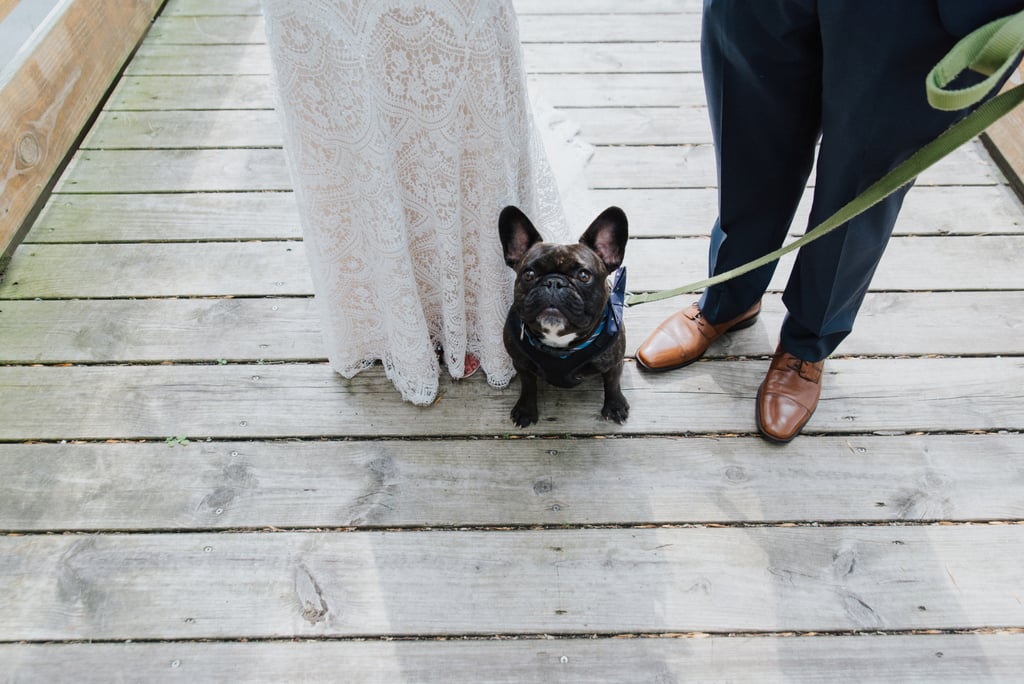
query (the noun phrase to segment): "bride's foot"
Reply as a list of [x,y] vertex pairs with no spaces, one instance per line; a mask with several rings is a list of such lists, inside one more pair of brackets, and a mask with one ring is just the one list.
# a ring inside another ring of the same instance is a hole
[[[463,374],[458,379],[463,379],[468,378],[475,374],[480,366],[480,360],[476,355],[467,352],[464,357]],[[442,348],[439,344],[435,350],[439,357],[440,363],[445,363],[445,356]]]

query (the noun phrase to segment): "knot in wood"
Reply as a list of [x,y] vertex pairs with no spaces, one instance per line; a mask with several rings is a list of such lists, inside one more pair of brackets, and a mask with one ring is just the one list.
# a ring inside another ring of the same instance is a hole
[[19,139],[16,146],[17,166],[20,168],[32,167],[39,163],[42,157],[42,146],[36,136],[33,132],[25,132]]

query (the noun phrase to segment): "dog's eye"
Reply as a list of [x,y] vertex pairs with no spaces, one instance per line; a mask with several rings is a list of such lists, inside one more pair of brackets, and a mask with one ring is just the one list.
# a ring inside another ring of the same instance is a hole
[[589,283],[592,278],[592,273],[585,269],[583,269],[578,272],[577,277],[582,283]]
[[524,281],[530,282],[536,278],[536,271],[533,269],[527,269],[522,272],[522,277]]

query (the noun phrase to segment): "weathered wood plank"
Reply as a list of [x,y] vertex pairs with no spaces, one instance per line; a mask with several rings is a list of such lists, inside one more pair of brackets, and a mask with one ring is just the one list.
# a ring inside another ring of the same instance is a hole
[[225,14],[185,15],[175,14],[175,3],[169,2],[159,18],[154,24],[146,38],[147,45],[247,44],[266,44],[264,21],[258,1],[253,9],[247,8],[247,13],[234,12]]
[[[1003,234],[1024,232],[1024,213],[1011,189],[1004,185],[992,186],[961,186],[953,192],[948,187],[918,185],[908,194],[894,231],[894,235]],[[622,206],[630,219],[629,229],[631,237],[706,237],[717,215],[717,191],[712,188],[665,188],[661,189],[592,190],[588,193],[589,211],[583,216],[569,219],[582,227],[590,217],[610,205]],[[798,235],[805,231],[809,217],[812,193],[805,193],[793,221],[791,234]]]
[[203,150],[88,150],[78,152],[55,188],[57,192],[96,193],[179,192],[280,191],[291,189],[291,180],[286,167],[284,155],[281,149],[209,149]]
[[[538,15],[524,14],[519,17],[520,39],[523,43],[675,42],[699,40],[700,25],[690,17],[680,14],[666,14],[653,19],[650,15],[606,14],[558,14]],[[147,44],[157,45],[184,44],[266,44],[262,16],[254,15],[188,16],[165,16],[160,18],[147,36]]]
[[[537,14],[652,13],[656,14],[684,12],[699,13],[701,9],[701,0],[632,0],[628,4],[615,0],[575,0],[571,3],[561,2],[554,3],[543,0],[515,0],[515,7],[518,14]],[[220,0],[216,3],[211,3],[206,0],[169,0],[162,16],[195,16],[249,14],[261,14],[259,0]]]
[[205,299],[7,301],[0,303],[0,362],[38,363],[43,362],[77,362],[246,361],[290,361],[323,360],[325,355],[318,316],[312,298],[234,299],[236,298]]
[[[532,91],[541,92],[554,107],[627,107],[704,106],[705,97],[700,74],[536,74],[527,76]],[[108,110],[185,110],[274,108],[275,104],[268,77],[264,75],[211,76],[197,75],[178,76],[142,76],[122,78],[105,105]]]
[[155,44],[146,41],[140,48],[124,71],[125,77],[184,75],[225,75],[234,76],[243,75],[267,77],[271,72],[270,56],[265,44],[248,44],[176,45]]
[[[281,149],[212,149],[98,150],[79,151],[55,188],[57,192],[110,193],[280,191],[292,188]],[[586,172],[589,185],[595,189],[652,188],[708,188],[716,185],[714,153],[711,144],[661,147],[597,147]],[[921,175],[919,185],[992,185],[1006,182],[990,162],[979,144],[964,146]]]
[[[529,73],[695,73],[700,71],[699,45],[693,42],[673,43],[525,43],[522,49],[525,68]],[[126,76],[209,75],[266,75],[271,73],[270,57],[265,45],[244,44],[236,45],[211,44],[187,45],[170,45],[145,42],[125,70]]]
[[[594,188],[641,188],[714,187],[717,183],[714,149],[712,145],[698,145],[631,147],[601,147],[596,150],[587,170],[588,183]],[[960,148],[920,175],[917,181],[918,185],[992,185],[1006,182],[977,140]],[[808,183],[814,185],[813,169]]]
[[[632,408],[628,422],[621,426],[599,419],[602,391],[597,378],[571,391],[544,387],[540,397],[540,424],[526,430],[514,429],[508,416],[516,391],[489,388],[481,377],[459,382],[442,377],[440,399],[430,410],[404,403],[380,369],[372,368],[347,381],[322,364],[25,367],[0,365],[0,387],[9,408],[0,429],[0,440],[121,439],[162,439],[181,434],[194,438],[241,439],[296,437],[469,436],[519,434],[648,434],[755,433],[754,398],[767,366],[767,360],[706,361],[674,374],[641,373],[629,362],[623,376],[624,392]],[[949,432],[1024,429],[1024,402],[1019,401],[1024,381],[1024,360],[1009,358],[833,359],[826,365],[821,401],[805,434],[936,431]],[[775,348],[775,336],[761,331],[765,356]]]
[[264,75],[187,76],[166,76],[122,77],[105,104],[107,110],[138,110],[189,109],[196,110],[219,109],[267,109],[276,106],[269,78]]
[[753,438],[720,439],[389,441],[353,442],[194,442],[171,449],[164,444],[0,444],[0,526],[11,531],[102,530],[106,531],[364,527],[736,523],[750,522],[965,521],[1024,520],[1024,443],[1015,435],[892,437],[822,437],[796,441],[782,453]]
[[591,145],[666,145],[709,144],[713,141],[706,107],[638,107],[598,108],[567,109],[564,114],[580,126],[580,135]]
[[203,111],[108,111],[101,113],[80,147],[84,150],[103,149],[162,149],[243,148],[281,147],[283,141],[277,113],[272,110],[207,110]]
[[540,530],[501,532],[408,532],[42,536],[0,538],[0,587],[20,599],[0,606],[0,639],[5,641],[87,639],[176,639],[390,635],[739,631],[813,631],[951,629],[1014,626],[1020,623],[1021,607],[1016,597],[1024,555],[1024,525],[805,528]]
[[515,0],[515,7],[518,14],[593,14],[597,13],[616,14],[648,13],[656,14],[686,12],[699,14],[702,10],[702,0],[637,0],[626,3],[615,0],[573,0],[573,2],[550,2],[550,0]]
[[300,239],[299,215],[294,195],[289,192],[138,194],[83,195],[59,194],[52,196],[24,242],[94,242],[179,241],[252,239]]
[[674,42],[643,43],[625,42],[621,43],[527,43],[522,46],[524,65],[528,73],[637,73],[641,74],[658,73],[700,73],[700,57],[699,44],[694,42]]
[[[83,143],[82,149],[200,149],[281,147],[282,139],[276,114],[270,110],[229,110],[191,111],[107,111],[102,113]],[[566,113],[580,128],[582,138],[595,145],[637,146],[648,145],[674,146],[710,143],[710,131],[704,107],[680,108],[578,108]],[[930,221],[947,221],[960,215],[948,206],[948,193],[943,192],[927,204],[931,211]],[[1005,198],[998,204],[1011,210],[1007,213],[1011,222],[1021,223],[1019,201],[1002,192]],[[966,202],[972,211],[989,209],[990,201]],[[958,163],[975,167],[964,155]],[[955,176],[962,170],[958,167],[943,176]],[[976,188],[964,188],[963,192],[972,192]],[[957,198],[957,205],[965,203]],[[930,180],[927,174],[923,182]]]
[[699,107],[707,104],[701,74],[687,73],[618,74],[528,74],[528,81],[532,88],[543,94],[548,102],[557,107],[571,108],[588,107]]
[[[662,14],[656,17],[640,14],[535,14],[519,13],[520,40],[524,43],[607,43],[630,42],[697,42],[700,38],[700,24],[691,17],[683,14]],[[624,9],[633,9],[628,2]]]
[[[78,195],[61,193],[51,198],[25,239],[25,243],[62,242],[170,241],[301,238],[297,208],[292,193],[206,193]],[[898,235],[999,234],[1024,232],[1024,214],[1007,186],[960,187],[952,194],[947,187],[917,186],[908,196],[894,232]],[[628,213],[632,237],[706,237],[717,213],[717,192],[713,189],[685,189],[595,190],[588,193],[584,215],[568,217],[581,232],[590,219],[609,205],[622,206]],[[793,224],[795,234],[802,232],[807,222],[811,198],[809,194],[802,201]]]
[[4,282],[0,283],[0,297],[21,297],[31,290],[33,297],[133,297],[164,296],[173,290],[175,296],[196,296],[309,295],[313,291],[303,243],[286,241],[256,242],[80,245],[24,245],[17,250]]
[[3,71],[4,80],[0,84],[0,140],[6,141],[0,157],[0,264],[42,194],[117,73],[135,47],[161,3],[157,0],[105,2],[97,0],[76,0],[61,4],[34,34],[33,43],[22,48],[23,61]]
[[204,0],[168,0],[161,15],[161,18],[176,16],[242,15],[261,15],[261,9],[260,0],[221,0],[215,3],[211,3]]
[[[114,149],[262,147],[283,145],[277,114],[270,110],[228,109],[205,110],[107,111],[101,113],[82,145],[82,149]],[[579,108],[565,111],[566,117],[580,127],[580,136],[592,145],[668,145],[711,144],[711,134],[706,109],[698,107],[674,108]]]
[[[671,159],[689,165],[691,150],[703,160],[709,155],[710,133],[706,112],[703,108],[584,108],[567,111],[567,117],[581,128],[580,135],[587,142],[598,146],[594,162],[597,182],[605,184],[633,183],[653,173],[667,173],[653,185],[679,184],[679,175],[664,170]],[[283,142],[276,113],[269,110],[206,110],[202,111],[109,111],[102,113],[81,148],[91,151],[116,150],[257,148],[280,147]],[[997,172],[984,175],[974,172],[986,153],[976,145],[943,162],[923,177],[921,183],[944,181],[950,184],[956,176],[964,183],[997,182],[1000,177]],[[702,161],[694,184],[707,183],[707,161]],[[598,170],[604,167],[614,168],[625,165],[625,171]],[[645,147],[657,143],[657,148]]]
[[[978,236],[961,237],[897,237],[890,240],[885,254],[872,280],[871,289],[876,290],[952,290],[1019,289],[1024,279],[1019,267],[1024,255],[1024,242],[1016,236]],[[629,272],[630,286],[635,291],[664,289],[700,279],[707,274],[707,240],[681,239],[675,241],[639,240],[629,245],[626,257],[626,264],[644,264],[643,268],[631,268]],[[781,259],[769,287],[781,291],[787,282],[795,256],[791,253]]]
[[[193,361],[300,361],[322,359],[325,355],[317,312],[310,298],[83,300],[20,300],[0,302],[0,363],[75,363]],[[862,305],[854,332],[844,341],[839,353],[852,356],[991,355],[1024,355],[1024,337],[1017,332],[1024,328],[1024,292],[869,293]],[[764,355],[766,342],[780,329],[785,310],[777,293],[765,297],[759,324],[747,331],[725,336],[708,350],[706,358]],[[697,296],[652,303],[626,310],[628,355],[668,315]],[[971,326],[950,326],[949,320],[974,320]],[[978,311],[990,312],[979,318]]]
[[[313,294],[303,243],[290,241],[254,242],[71,244],[25,244],[16,251],[0,289],[0,299],[198,296],[273,296]],[[958,290],[1021,289],[1023,279],[1019,266],[1024,255],[1024,236],[979,236],[959,237],[893,237],[872,282],[872,290]],[[634,292],[666,289],[699,279],[706,273],[707,239],[654,239],[632,241],[626,253],[630,287]],[[784,289],[795,255],[783,257],[769,287],[775,291]]]
[[[1024,337],[1018,334],[1024,327],[1024,292],[885,292],[869,293],[861,306],[853,332],[836,352],[843,356],[1002,355],[1024,355]],[[765,344],[776,340],[786,313],[780,294],[771,294],[764,298],[759,322],[747,331],[724,335],[707,351],[706,358],[757,356],[765,353]],[[671,313],[698,299],[696,294],[630,308],[626,312],[628,354],[632,355],[648,333]],[[973,320],[973,326],[950,325],[952,320]]]
[[880,636],[732,637],[697,635],[674,638],[634,638],[405,641],[313,641],[242,643],[204,643],[0,644],[0,674],[18,682],[56,682],[73,670],[76,682],[87,684],[126,680],[198,683],[233,681],[273,684],[289,680],[332,681],[343,671],[347,682],[378,684],[413,681],[425,684],[542,684],[555,681],[618,684],[623,682],[754,681],[765,684],[801,681],[829,681],[841,671],[844,680],[869,683],[1014,682],[1024,668],[1024,637],[1017,633],[991,634],[972,633]]

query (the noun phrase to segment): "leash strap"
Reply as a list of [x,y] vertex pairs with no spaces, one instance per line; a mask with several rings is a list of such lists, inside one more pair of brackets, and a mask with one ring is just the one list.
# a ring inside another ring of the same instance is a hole
[[[633,306],[695,292],[732,279],[768,264],[834,230],[889,196],[985,129],[1024,101],[1024,84],[992,98],[916,152],[832,215],[794,241],[757,259],[720,274],[676,288],[627,297],[626,306]],[[1024,11],[984,25],[959,41],[947,55],[935,66],[926,79],[926,90],[929,102],[936,109],[954,111],[970,107],[985,98],[1014,66],[1024,48]],[[987,76],[984,81],[968,88],[951,90],[946,88],[957,76],[969,69]]]

